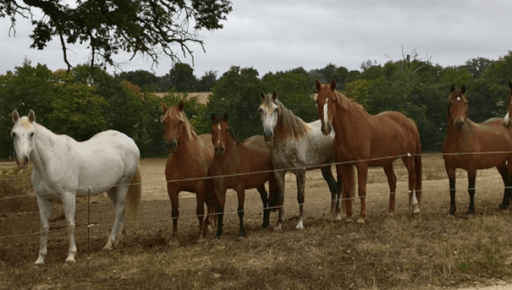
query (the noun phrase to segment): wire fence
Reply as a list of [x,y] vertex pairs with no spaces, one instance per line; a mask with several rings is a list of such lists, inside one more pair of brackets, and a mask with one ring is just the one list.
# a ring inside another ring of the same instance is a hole
[[[490,152],[474,152],[452,153],[440,153],[406,154],[391,156],[364,159],[355,161],[337,162],[288,168],[250,172],[246,173],[227,174],[223,175],[193,178],[189,178],[166,180],[167,183],[171,183],[191,181],[198,181],[210,179],[234,177],[246,175],[262,174],[280,171],[285,171],[310,170],[328,166],[355,164],[363,162],[369,162],[390,159],[409,158],[419,156],[423,157],[438,156],[453,156],[476,155],[503,154],[512,154],[512,151],[494,151]],[[37,232],[9,235],[1,235],[0,240],[38,235],[41,232]],[[112,226],[111,223],[97,223],[91,224],[89,220],[86,225],[76,225],[74,229],[87,227],[89,229],[92,227]],[[35,195],[30,196],[24,195],[6,196],[0,198],[0,201],[30,198],[35,199]],[[9,182],[24,180],[29,181],[29,177],[8,177],[4,178],[0,178],[0,182],[4,181]],[[354,193],[351,197],[335,199],[336,202],[349,200],[366,199],[366,196],[359,196]],[[166,216],[166,218],[148,220],[144,221],[153,225],[157,222],[164,221],[166,225],[173,219]],[[197,214],[185,214],[179,216],[180,219],[187,218],[197,218]],[[139,184],[143,185],[143,183],[132,183],[128,184],[113,184],[112,188],[119,186],[134,185]],[[65,227],[58,229],[51,229],[50,232],[63,232],[68,230]],[[86,191],[90,190],[93,185],[76,189]],[[463,192],[476,188],[458,189],[457,192]],[[266,208],[272,210],[281,208],[283,205],[271,207]],[[401,169],[399,174],[405,174],[408,170]],[[88,214],[90,214],[90,199],[88,202]],[[512,186],[505,186],[504,189],[511,189]],[[41,194],[55,193],[57,192],[45,192]],[[224,211],[224,215],[232,212]],[[438,175],[440,170],[434,170]],[[427,172],[423,169],[423,176]],[[216,213],[210,213],[210,215],[216,215]],[[144,222],[138,222],[139,225]],[[390,192],[391,195],[396,193]],[[425,191],[425,188],[420,191]],[[408,189],[403,191],[409,191]],[[130,224],[128,221],[126,224]]]

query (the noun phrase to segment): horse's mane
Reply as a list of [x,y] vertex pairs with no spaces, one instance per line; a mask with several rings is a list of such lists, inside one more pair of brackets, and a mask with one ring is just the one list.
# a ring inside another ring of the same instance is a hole
[[192,126],[188,120],[186,116],[185,112],[179,110],[177,106],[172,106],[174,107],[169,108],[162,118],[162,121],[166,119],[167,117],[174,118],[175,118],[181,121],[185,124],[185,131],[187,135],[190,139],[195,138],[199,138],[197,134],[195,132]]
[[280,135],[284,138],[288,138],[290,136],[294,139],[299,140],[306,137],[312,130],[310,126],[299,117],[295,115],[291,110],[287,108],[276,98],[276,102],[279,108],[280,116],[277,126],[279,126],[280,131]]
[[352,113],[357,112],[367,115],[371,115],[364,109],[363,105],[362,105],[353,99],[347,97],[342,93],[336,90],[334,92],[337,101],[336,103],[340,106]]

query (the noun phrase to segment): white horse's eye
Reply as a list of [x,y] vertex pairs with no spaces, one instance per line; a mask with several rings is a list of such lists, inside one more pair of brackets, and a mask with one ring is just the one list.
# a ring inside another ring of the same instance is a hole
[[30,135],[31,139],[34,135],[34,132],[33,131]]
[[279,109],[275,108],[274,113],[278,113],[278,110]]
[[12,136],[13,139],[17,137],[16,132],[15,134],[13,131]]

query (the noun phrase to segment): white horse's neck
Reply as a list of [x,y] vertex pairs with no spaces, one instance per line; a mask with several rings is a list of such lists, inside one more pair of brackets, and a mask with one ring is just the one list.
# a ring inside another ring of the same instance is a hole
[[33,124],[34,128],[33,149],[31,153],[30,158],[36,170],[40,172],[45,172],[47,168],[45,165],[49,163],[47,162],[59,155],[61,159],[63,154],[66,154],[66,150],[61,150],[63,149],[62,144],[64,139],[60,139],[63,137],[54,133],[45,127],[35,122]]

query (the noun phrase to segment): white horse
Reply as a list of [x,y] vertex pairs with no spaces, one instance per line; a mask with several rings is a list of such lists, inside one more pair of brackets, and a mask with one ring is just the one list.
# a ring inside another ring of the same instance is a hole
[[[299,205],[300,215],[296,229],[303,229],[304,212],[303,208],[304,204],[306,170],[316,169],[320,168],[331,192],[331,213],[336,220],[341,220],[340,207],[341,179],[337,183],[332,174],[330,163],[335,163],[335,157],[333,144],[334,140],[334,133],[325,137],[321,131],[321,120],[309,123],[305,122],[282,104],[278,99],[277,93],[269,94],[260,91],[261,103],[259,109],[261,116],[265,139],[271,143],[271,159],[275,169],[275,174],[279,196],[278,205],[280,205],[278,223],[276,229],[280,231],[282,222],[284,222],[284,211],[282,206],[284,201],[285,179],[286,172],[290,171],[296,175],[297,189],[297,197]],[[276,198],[271,198],[274,202]]]
[[62,201],[65,213],[69,238],[69,254],[65,262],[75,262],[75,257],[77,250],[74,237],[75,223],[76,196],[87,196],[89,188],[91,196],[107,192],[115,207],[115,218],[112,230],[104,249],[111,250],[113,245],[117,244],[124,227],[125,218],[124,213],[125,198],[128,202],[129,212],[127,216],[134,221],[138,220],[141,196],[140,173],[138,167],[140,156],[139,150],[134,141],[123,133],[111,130],[99,133],[87,141],[79,142],[66,135],[57,135],[46,128],[35,122],[35,113],[31,110],[28,116],[20,117],[15,109],[11,115],[14,125],[11,132],[16,153],[16,161],[19,168],[26,168],[30,160],[34,165],[31,181],[36,192],[41,221],[41,232],[39,257],[34,264],[44,264],[44,259],[47,253],[47,240],[53,199],[57,198]]

